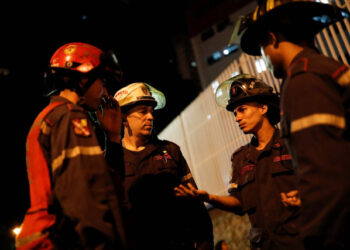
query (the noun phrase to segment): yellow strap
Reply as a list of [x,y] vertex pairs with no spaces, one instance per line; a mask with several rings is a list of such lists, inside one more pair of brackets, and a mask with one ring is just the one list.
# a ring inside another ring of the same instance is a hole
[[23,238],[16,238],[15,243],[16,248],[23,246],[41,238],[47,237],[48,235],[48,233],[37,232]]
[[344,129],[346,126],[345,118],[344,117],[326,113],[316,113],[318,114],[314,114],[292,121],[291,124],[291,133],[297,132],[301,130],[309,128],[313,126],[322,125],[329,125]]
[[54,171],[61,166],[62,166],[64,160],[68,158],[72,158],[76,157],[80,155],[84,155],[91,156],[98,155],[102,154],[102,151],[100,147],[98,146],[86,147],[80,146],[76,146],[76,147],[69,149],[67,149],[63,150],[59,156],[53,160],[52,165],[52,171]]

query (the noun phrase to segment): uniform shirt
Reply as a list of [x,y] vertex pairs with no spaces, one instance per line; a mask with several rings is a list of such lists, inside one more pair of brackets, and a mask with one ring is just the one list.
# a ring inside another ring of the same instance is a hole
[[350,212],[350,165],[349,161],[350,151],[350,131],[349,127],[350,117],[350,71],[348,66],[324,56],[311,49],[303,49],[293,60],[288,70],[288,75],[282,86],[281,107],[283,114],[281,123],[283,136],[286,138],[293,157],[293,164],[299,169],[300,181],[299,185],[302,202],[301,232],[303,238],[319,236],[318,241],[322,241],[343,246],[348,232],[346,227],[349,223]]
[[195,185],[194,181],[186,161],[177,145],[168,141],[155,140],[147,145],[145,149],[139,152],[130,151],[124,148],[125,176],[124,188],[126,192],[126,200],[125,204],[129,209],[128,223],[131,237],[134,244],[132,247],[138,249],[193,249],[194,245],[208,244],[209,248],[202,249],[210,249],[213,245],[213,236],[211,219],[203,203],[198,201],[192,201],[174,196],[174,188],[181,183],[190,182]]
[[41,122],[41,131],[39,135],[39,141],[52,175],[52,195],[53,205],[50,212],[57,214],[57,221],[55,226],[51,231],[51,236],[59,248],[68,249],[75,247],[94,248],[102,247],[123,249],[124,233],[119,208],[119,203],[111,177],[108,171],[108,166],[91,125],[83,108],[70,102],[66,99],[55,95],[51,101],[65,103],[52,110]]
[[279,135],[279,130],[276,129],[272,138],[263,150],[256,150],[257,142],[255,136],[248,145],[242,147],[232,155],[232,164],[233,172],[230,193],[240,201],[243,212],[248,214],[251,224],[250,240],[252,244],[252,248],[264,246],[262,249],[298,249],[294,238],[297,233],[296,228],[296,219],[298,216],[299,207],[285,207],[282,202],[280,192],[286,193],[297,189],[296,183],[297,181],[291,162],[291,157]]

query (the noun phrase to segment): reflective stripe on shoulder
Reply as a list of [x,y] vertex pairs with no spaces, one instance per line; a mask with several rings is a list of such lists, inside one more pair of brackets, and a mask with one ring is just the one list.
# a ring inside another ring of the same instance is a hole
[[346,125],[346,122],[344,117],[332,114],[324,113],[316,113],[318,114],[314,114],[300,118],[291,122],[291,133],[292,133],[315,126],[320,125],[329,125],[337,127],[341,129],[344,129]]
[[102,151],[100,147],[99,146],[85,147],[80,146],[76,146],[76,147],[69,149],[63,150],[61,154],[53,160],[52,165],[52,171],[54,171],[62,165],[64,160],[68,158],[72,158],[76,157],[80,155],[84,155],[91,156],[98,155],[102,154]]
[[43,238],[48,236],[48,233],[37,232],[23,238],[16,238],[15,243],[16,248],[18,248],[31,243],[38,239]]
[[347,70],[347,71],[342,74],[339,78],[337,82],[338,82],[338,84],[344,87],[349,87],[350,85],[350,69]]

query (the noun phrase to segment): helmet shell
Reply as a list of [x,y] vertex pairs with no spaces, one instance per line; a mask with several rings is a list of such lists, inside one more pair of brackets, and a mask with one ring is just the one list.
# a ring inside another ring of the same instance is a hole
[[236,107],[242,104],[249,102],[257,102],[268,105],[268,116],[271,123],[273,125],[278,123],[280,119],[279,98],[278,94],[273,93],[273,89],[261,80],[251,75],[247,74],[240,74],[225,81],[221,83],[217,89],[215,94],[215,98],[216,102],[219,106],[224,107],[229,111],[233,112]]
[[86,74],[100,65],[100,57],[103,51],[96,47],[85,43],[74,42],[72,43],[68,43],[58,48],[51,58],[50,63],[50,67],[54,69],[63,69],[75,71]]
[[128,85],[125,87],[119,90],[115,93],[114,97],[118,102],[121,108],[125,108],[141,103],[145,103],[149,104],[153,106],[155,110],[164,108],[166,101],[164,94],[150,85],[146,83],[141,82],[137,82]]
[[259,37],[262,31],[264,31],[269,24],[279,23],[282,18],[289,17],[296,18],[302,20],[306,27],[309,27],[311,33],[315,34],[317,33],[327,26],[348,16],[348,12],[334,5],[322,3],[315,0],[262,0],[253,12],[247,15],[243,20],[238,31],[239,34],[243,32],[240,43],[243,51],[248,54],[253,55],[261,55],[259,44]]

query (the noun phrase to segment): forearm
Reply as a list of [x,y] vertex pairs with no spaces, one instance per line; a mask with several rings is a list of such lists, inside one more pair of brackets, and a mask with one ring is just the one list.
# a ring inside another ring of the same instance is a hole
[[237,214],[243,214],[243,212],[241,208],[241,205],[238,199],[232,196],[222,196],[211,194],[209,194],[207,202],[216,207],[222,210],[223,210],[236,213]]

